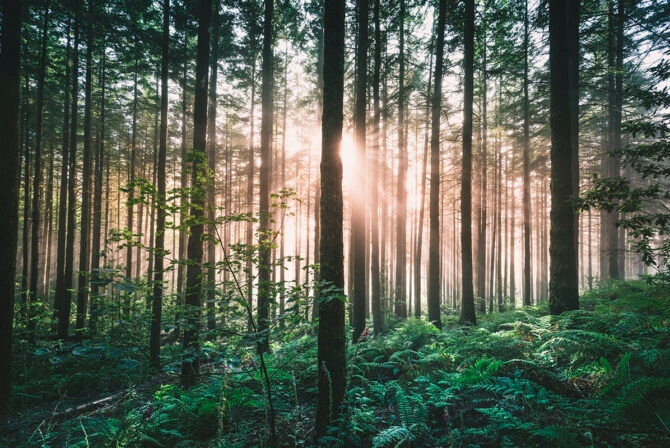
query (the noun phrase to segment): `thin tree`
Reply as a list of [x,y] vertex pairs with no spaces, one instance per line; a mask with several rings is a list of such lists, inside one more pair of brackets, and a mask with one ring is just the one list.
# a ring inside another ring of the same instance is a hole
[[31,208],[32,214],[30,268],[30,279],[28,295],[28,331],[30,339],[34,338],[34,334],[36,321],[32,317],[30,301],[37,299],[37,289],[39,274],[40,257],[39,250],[40,245],[39,236],[41,217],[41,210],[40,205],[42,193],[42,155],[44,100],[44,89],[47,61],[47,36],[49,20],[49,1],[45,0],[41,41],[40,58],[37,86],[37,102],[34,159],[33,195]]
[[346,364],[344,315],[345,309],[343,297],[344,283],[342,167],[340,145],[342,137],[343,111],[344,65],[345,0],[326,0],[324,15],[324,56],[321,179],[321,198],[320,202],[321,232],[320,255],[321,292],[319,312],[318,351],[318,394],[316,424],[316,437],[324,436],[328,426],[338,419],[340,406],[344,397]]
[[434,82],[435,82],[432,99],[432,121],[431,125],[430,190],[429,221],[430,219],[429,241],[428,280],[428,319],[438,328],[442,328],[440,308],[440,204],[440,125],[442,94],[442,84],[444,60],[444,47],[447,0],[440,0],[438,14],[436,45],[436,56]]
[[407,195],[406,182],[408,165],[405,132],[405,102],[406,98],[405,79],[405,0],[400,0],[399,18],[400,22],[399,39],[399,75],[398,98],[398,166],[397,189],[396,231],[395,302],[395,314],[403,318],[407,318],[406,287],[406,233],[407,211]]
[[[354,191],[361,192],[353,196],[352,211],[352,254],[351,259],[353,274],[351,281],[353,286],[353,297],[349,298],[353,301],[353,341],[358,341],[365,329],[367,280],[366,271],[366,195],[362,194],[365,190],[365,176],[358,172],[355,176],[355,184]],[[369,5],[368,0],[357,0],[358,32],[356,60],[356,91],[354,117],[354,134],[358,169],[365,170],[366,150],[366,123],[367,103],[366,99],[367,85],[367,51],[369,12]],[[378,187],[374,183],[373,188]]]
[[258,347],[259,353],[269,352],[269,314],[272,297],[271,272],[272,274],[271,258],[272,246],[271,242],[270,215],[269,205],[272,173],[272,162],[273,102],[273,28],[274,0],[266,0],[264,12],[264,33],[262,55],[262,77],[261,100],[262,106],[261,129],[261,153],[259,203],[259,231],[258,284],[258,301],[257,305],[259,338]]
[[524,37],[523,41],[524,61],[523,96],[523,169],[523,268],[523,288],[522,295],[524,307],[531,305],[531,238],[531,208],[530,185],[530,110],[529,87],[529,26],[528,1],[526,0],[524,10]]
[[70,101],[69,81],[71,74],[71,68],[70,55],[71,51],[70,20],[68,20],[66,32],[67,40],[65,55],[65,75],[63,108],[62,151],[59,193],[59,204],[57,232],[56,283],[55,281],[54,312],[57,321],[56,330],[58,338],[64,338],[67,334],[67,326],[69,322],[69,293],[67,289],[65,275],[66,232],[67,220],[67,193],[69,161],[69,121],[70,115],[69,111]]
[[371,176],[370,221],[370,273],[371,295],[371,307],[373,319],[373,327],[375,334],[380,334],[383,330],[383,316],[381,306],[380,250],[379,221],[379,182],[381,115],[380,99],[381,61],[382,41],[381,37],[380,0],[374,0],[373,9],[374,31],[374,64],[372,84],[373,96],[373,109],[374,113],[373,124],[373,141],[370,172]]
[[[607,150],[611,152],[605,156],[602,161],[603,176],[607,178],[618,178],[620,169],[620,157],[614,152],[621,149],[622,98],[623,82],[623,46],[624,4],[623,0],[610,0],[608,10],[608,71],[607,75],[608,89],[607,114]],[[617,224],[618,215],[616,210],[607,211],[601,209],[600,230],[601,251],[600,258],[600,269],[601,279],[618,279],[623,276],[619,269],[620,259],[623,255],[619,253],[619,231]],[[614,6],[615,1],[617,2],[617,12]]]
[[201,306],[203,247],[205,192],[206,164],[207,106],[210,34],[212,0],[199,0],[199,18],[196,63],[196,70],[194,104],[194,141],[193,145],[189,226],[190,234],[188,239],[187,256],[189,261],[186,274],[186,288],[185,301],[187,316],[189,323],[183,330],[183,340],[184,354],[181,371],[182,383],[187,388],[193,385],[200,371],[199,346]]
[[551,134],[551,201],[549,306],[551,314],[556,315],[565,311],[579,308],[578,284],[577,215],[571,202],[578,193],[578,65],[579,59],[578,0],[550,0],[549,5],[550,120]]
[[[91,334],[95,334],[97,330],[99,299],[99,289],[102,284],[99,273],[101,253],[103,186],[103,173],[105,166],[105,153],[106,85],[106,55],[104,50],[101,56],[101,72],[99,81],[100,85],[100,108],[98,120],[99,124],[98,135],[98,140],[94,156],[93,220],[92,231],[91,262],[91,274],[92,276],[91,287],[89,329]],[[104,38],[102,48],[106,48]],[[106,213],[106,221],[109,215]]]
[[161,84],[159,144],[156,172],[157,186],[157,201],[154,268],[152,307],[150,337],[150,361],[152,368],[160,369],[160,339],[164,283],[163,285],[164,268],[166,217],[165,201],[166,197],[166,171],[168,128],[168,68],[169,46],[169,21],[170,0],[163,0],[163,24],[161,44]]
[[207,188],[207,214],[206,218],[208,238],[207,247],[207,281],[206,294],[207,326],[209,330],[213,330],[216,325],[216,245],[216,225],[215,221],[216,213],[216,171],[217,133],[216,129],[217,105],[217,87],[219,40],[219,31],[221,19],[219,11],[219,1],[215,0],[215,5],[213,10],[211,46],[211,73],[209,89],[208,140],[207,163],[208,167]]
[[461,234],[462,268],[461,276],[462,286],[461,309],[460,320],[461,324],[476,324],[472,271],[472,224],[471,220],[472,148],[473,87],[474,35],[474,0],[465,0],[464,58],[464,104],[462,166],[461,205]]
[[14,308],[18,214],[19,156],[20,146],[19,142],[20,66],[20,37],[22,10],[22,2],[18,0],[2,2],[2,26],[0,34],[0,192],[0,208],[4,215],[0,223],[0,291],[0,369],[0,420],[5,421],[9,414],[9,401],[11,386],[12,341]]
[[93,49],[94,45],[93,36],[93,21],[94,17],[93,8],[93,0],[88,0],[88,18],[86,26],[87,48],[85,65],[86,69],[85,80],[84,129],[82,180],[81,198],[82,196],[80,231],[80,244],[77,300],[76,329],[84,329],[88,308],[88,287],[90,260],[91,208],[91,194],[93,159],[92,138],[92,93]]
[[424,143],[420,181],[420,208],[417,226],[415,247],[414,264],[414,286],[414,306],[413,313],[415,318],[420,318],[421,314],[422,265],[424,220],[425,214],[425,202],[427,186],[428,154],[430,149],[429,132],[429,126],[432,103],[432,75],[433,58],[433,54],[431,50],[429,66],[429,76],[426,94],[425,126],[424,133]]
[[77,143],[78,100],[79,44],[80,40],[79,31],[79,12],[75,9],[74,28],[73,59],[70,117],[70,128],[68,148],[69,154],[68,159],[67,204],[67,216],[65,250],[64,289],[65,305],[59,318],[59,338],[63,339],[68,336],[70,321],[72,298],[71,291],[73,287],[75,234],[76,226],[76,191]]

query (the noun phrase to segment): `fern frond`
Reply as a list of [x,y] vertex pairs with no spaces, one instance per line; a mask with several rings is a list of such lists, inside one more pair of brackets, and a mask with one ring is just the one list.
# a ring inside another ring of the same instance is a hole
[[380,432],[373,440],[373,448],[384,448],[391,445],[395,447],[401,446],[404,442],[409,440],[410,434],[409,430],[403,426],[392,426]]

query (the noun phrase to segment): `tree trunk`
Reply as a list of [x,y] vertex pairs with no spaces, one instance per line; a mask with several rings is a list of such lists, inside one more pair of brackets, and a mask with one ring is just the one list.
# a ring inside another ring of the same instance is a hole
[[[105,166],[105,103],[106,93],[105,89],[106,77],[106,55],[104,50],[101,57],[100,96],[99,134],[95,153],[93,205],[92,247],[91,252],[91,273],[92,277],[91,288],[90,308],[89,329],[91,334],[95,334],[97,329],[99,298],[99,288],[101,284],[100,277],[101,240],[102,222],[103,180],[103,170]],[[104,38],[102,48],[106,48]]]
[[413,268],[414,288],[414,316],[419,319],[421,315],[421,291],[423,235],[425,208],[428,157],[429,147],[429,122],[431,110],[432,94],[432,77],[433,53],[431,52],[428,72],[429,76],[427,89],[426,102],[424,138],[424,148],[422,162],[422,167],[419,181],[421,186],[419,212],[416,235],[414,262]]
[[474,0],[465,0],[464,62],[464,109],[463,132],[462,173],[461,198],[461,234],[462,268],[461,276],[462,280],[462,305],[460,319],[461,324],[476,324],[472,271],[471,187],[472,177],[472,148],[473,84],[474,36]]
[[0,192],[0,209],[5,214],[0,222],[0,261],[0,358],[4,361],[0,362],[0,420],[4,422],[9,415],[9,403],[11,384],[12,339],[14,307],[18,213],[19,153],[20,57],[20,37],[22,10],[22,2],[18,0],[2,2],[2,32],[0,36],[0,149]]
[[357,11],[358,33],[356,60],[356,83],[354,119],[354,135],[357,166],[361,172],[355,173],[353,191],[360,192],[352,197],[352,251],[351,262],[354,276],[350,280],[353,287],[353,295],[350,299],[353,303],[353,341],[357,342],[365,330],[367,277],[365,264],[366,258],[366,204],[365,185],[366,177],[362,172],[367,172],[366,167],[366,121],[367,103],[366,99],[367,83],[367,65],[369,0],[357,0]]
[[[487,295],[486,290],[487,282],[486,265],[487,227],[488,197],[489,193],[487,184],[488,180],[488,155],[487,151],[488,135],[487,102],[488,98],[487,81],[487,75],[486,28],[483,26],[483,36],[484,42],[482,48],[482,107],[481,125],[482,131],[481,136],[481,199],[480,203],[477,244],[477,291],[476,298],[479,305],[479,310],[483,315],[486,311]],[[488,277],[491,289],[494,281],[492,272]],[[492,243],[492,256],[495,244],[495,240]],[[493,292],[489,291],[488,297],[491,298]]]
[[558,315],[565,311],[579,308],[578,284],[577,217],[571,201],[578,193],[578,69],[579,56],[578,0],[550,0],[549,6],[550,74],[551,174],[551,219],[550,242],[550,273],[549,304],[551,314]]
[[321,302],[319,310],[318,351],[318,394],[316,424],[316,437],[324,436],[329,426],[337,423],[341,403],[344,397],[346,362],[343,290],[344,286],[342,164],[339,152],[342,135],[343,112],[344,67],[345,0],[326,0],[324,15],[324,76],[322,132],[321,187],[320,213],[321,223],[320,265],[321,269]]
[[70,115],[69,111],[70,103],[69,80],[71,75],[70,54],[71,50],[70,43],[70,21],[68,21],[66,34],[67,38],[65,61],[66,68],[64,88],[62,143],[62,156],[59,191],[59,210],[58,217],[57,240],[56,278],[54,304],[57,321],[56,331],[58,338],[64,338],[67,333],[67,323],[69,319],[69,311],[67,297],[69,293],[66,288],[65,273],[64,269],[65,263],[66,239],[67,213],[67,191],[69,160],[69,121]]
[[430,189],[429,218],[430,222],[429,235],[428,288],[428,318],[437,328],[441,328],[440,297],[440,246],[440,175],[440,126],[444,56],[444,43],[447,0],[440,0],[438,14],[437,36],[435,41],[436,49],[436,56],[434,80],[435,84],[432,98],[431,111],[432,119],[431,126]]
[[[605,156],[602,161],[603,177],[616,178],[620,177],[620,156],[612,152],[620,150],[622,145],[621,140],[622,105],[623,53],[624,1],[622,0],[610,0],[608,14],[608,100],[607,149],[610,153]],[[601,213],[601,256],[600,265],[601,279],[618,279],[622,277],[620,266],[623,255],[620,251],[619,230],[616,224],[618,216],[616,211],[603,211]],[[616,1],[618,10],[616,14],[614,5]]]
[[259,227],[258,292],[258,331],[260,332],[258,346],[258,353],[269,352],[269,341],[268,337],[270,314],[270,305],[273,299],[272,292],[273,288],[271,282],[272,267],[271,263],[272,239],[270,225],[270,211],[269,207],[272,173],[272,149],[273,115],[273,26],[274,0],[267,0],[265,4],[264,23],[264,32],[262,56],[262,80],[261,99],[262,107],[261,130],[261,156],[259,202]]
[[68,336],[72,297],[70,292],[73,287],[74,259],[74,254],[76,218],[76,173],[77,141],[78,95],[78,72],[79,60],[78,56],[79,46],[79,20],[78,13],[75,13],[74,37],[73,56],[73,70],[72,77],[70,133],[69,152],[68,160],[69,162],[68,172],[67,205],[68,208],[67,215],[65,257],[65,266],[64,271],[66,304],[62,322],[58,321],[62,331],[59,331],[59,338],[63,339]]
[[91,188],[93,160],[92,155],[92,75],[93,65],[92,50],[94,46],[93,37],[93,0],[88,1],[87,45],[85,87],[84,124],[84,134],[81,197],[82,195],[81,216],[79,264],[77,299],[76,329],[81,329],[85,327],[88,305],[88,286],[90,263],[91,203]]
[[[253,221],[252,219],[254,211],[253,200],[254,196],[255,156],[254,136],[255,134],[255,115],[256,77],[255,56],[250,68],[251,74],[251,92],[249,116],[249,150],[247,178],[247,188],[246,192],[247,210],[248,217],[246,224],[246,247],[249,252],[253,246]],[[253,304],[253,258],[250,253],[247,255],[245,264],[246,280],[246,299],[249,307],[252,308]],[[250,332],[252,327],[252,322],[248,322],[248,328]]]
[[[187,103],[186,88],[188,80],[187,75],[187,63],[184,61],[182,76],[182,96],[181,119],[181,167],[180,186],[182,190],[180,202],[180,227],[186,226],[187,217],[185,215],[187,204],[187,195],[186,191],[189,185],[188,176],[190,164],[187,155],[187,135],[186,131],[187,109]],[[177,301],[178,305],[184,305],[184,280],[186,268],[185,264],[187,248],[187,233],[183,230],[179,230],[179,253],[178,258],[180,262],[177,267]],[[184,45],[186,46],[187,37],[185,35],[184,40]]]
[[380,0],[374,0],[373,8],[374,26],[374,64],[372,85],[373,93],[373,107],[374,111],[373,126],[373,142],[370,172],[371,176],[370,219],[370,268],[371,304],[374,334],[378,335],[383,332],[383,316],[381,304],[380,251],[379,218],[379,182],[380,150],[381,117],[380,96],[381,70],[381,54],[382,46],[381,37]]
[[524,39],[523,43],[524,59],[523,100],[523,112],[524,114],[523,123],[523,203],[523,286],[522,296],[524,306],[531,306],[531,285],[532,281],[531,274],[531,209],[530,186],[530,119],[529,78],[529,30],[528,1],[526,0],[524,12]]
[[405,123],[405,100],[406,95],[404,83],[405,73],[405,23],[405,0],[400,0],[400,7],[399,14],[400,20],[399,43],[399,73],[398,102],[398,161],[396,227],[396,239],[395,294],[395,314],[402,318],[407,318],[406,287],[406,233],[407,211],[407,193],[406,186],[408,159],[406,146]]
[[166,199],[166,173],[168,126],[168,82],[169,68],[168,64],[169,52],[169,18],[170,4],[169,0],[163,0],[163,24],[161,44],[161,75],[159,147],[156,170],[157,188],[157,201],[155,245],[152,307],[150,335],[150,364],[155,369],[160,369],[160,342],[163,298],[164,282],[164,262],[165,250],[164,246],[166,225],[166,211],[164,207]]
[[194,104],[193,149],[191,185],[190,233],[187,248],[188,265],[186,275],[186,287],[185,302],[188,324],[183,330],[183,341],[184,353],[181,371],[182,382],[185,388],[192,386],[200,372],[199,345],[201,308],[203,247],[205,192],[204,180],[206,175],[207,100],[211,15],[212,17],[212,0],[199,0],[198,32]]
[[47,36],[49,20],[49,1],[45,0],[41,41],[40,61],[37,85],[37,103],[34,160],[33,194],[31,207],[32,213],[30,269],[30,278],[28,295],[27,312],[28,321],[27,325],[29,338],[34,341],[36,321],[33,319],[31,303],[37,299],[40,259],[40,240],[39,236],[41,219],[40,205],[42,194],[42,154],[44,99],[44,89],[47,60]]
[[[128,231],[132,235],[133,229],[135,189],[134,182],[135,182],[137,151],[137,126],[138,104],[138,93],[139,59],[136,55],[134,71],[133,88],[132,121],[130,157],[129,164],[129,182],[130,186],[128,194],[127,217],[126,226]],[[133,252],[135,249],[130,243],[127,247],[125,273],[126,281],[131,281],[132,277],[133,259]],[[124,314],[129,315],[130,311],[130,298],[125,298],[126,302],[124,305]]]
[[214,5],[211,44],[211,76],[209,88],[208,139],[207,162],[208,169],[207,184],[207,213],[205,217],[209,239],[207,243],[207,281],[206,294],[207,326],[208,330],[214,330],[216,326],[216,249],[217,245],[216,230],[216,189],[217,137],[216,125],[217,107],[217,87],[219,40],[219,33],[221,18],[219,12],[219,0],[215,0]]

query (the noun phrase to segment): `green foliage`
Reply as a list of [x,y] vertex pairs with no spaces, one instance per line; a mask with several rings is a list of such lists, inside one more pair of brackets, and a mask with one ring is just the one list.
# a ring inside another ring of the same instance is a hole
[[[421,320],[409,319],[381,336],[369,336],[349,347],[349,374],[344,420],[319,442],[323,446],[380,447],[509,446],[549,447],[596,446],[664,446],[670,438],[670,297],[666,283],[649,280],[598,285],[583,297],[585,308],[554,317],[535,307],[484,316],[478,327],[454,328],[441,331]],[[105,331],[122,345],[99,340],[82,343],[41,343],[22,359],[23,370],[16,381],[18,406],[28,410],[38,403],[53,402],[47,413],[34,420],[26,413],[28,428],[20,442],[6,435],[0,441],[8,446],[123,446],[227,447],[268,446],[266,387],[253,337],[233,328],[246,325],[246,316],[231,317],[227,325],[208,334],[200,349],[204,372],[200,382],[186,391],[176,385],[182,353],[178,346],[168,345],[163,348],[164,373],[151,377],[139,337],[146,332],[147,316],[119,320]],[[313,325],[288,319],[284,328],[272,328],[273,353],[265,357],[282,447],[313,446],[313,408],[316,397],[316,348]],[[58,412],[70,406],[71,393],[108,395],[119,389],[125,391],[108,405],[64,418]]]

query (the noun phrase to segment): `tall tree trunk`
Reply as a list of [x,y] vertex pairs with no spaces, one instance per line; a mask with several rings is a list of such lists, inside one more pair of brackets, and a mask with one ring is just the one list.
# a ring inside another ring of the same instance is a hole
[[503,176],[502,153],[502,143],[498,135],[496,146],[497,154],[497,178],[496,189],[497,196],[496,201],[497,205],[496,210],[496,225],[497,237],[496,260],[496,294],[498,311],[502,313],[503,301],[503,293],[504,289],[502,275],[502,244],[503,240],[502,223],[502,210],[504,206],[502,202],[502,190],[503,184],[502,180]]
[[509,179],[507,185],[507,189],[513,188],[509,195],[511,202],[510,207],[509,240],[509,247],[508,251],[509,263],[509,286],[510,308],[515,310],[516,306],[516,265],[515,261],[516,255],[516,242],[515,238],[516,220],[516,203],[514,190],[513,185],[515,182],[514,163],[514,156],[512,156]]
[[530,113],[529,84],[529,30],[528,1],[526,0],[524,12],[524,38],[523,42],[524,60],[523,99],[523,197],[523,281],[522,297],[524,306],[531,306],[531,285],[532,281],[531,274],[531,215],[530,178]]
[[[317,48],[317,97],[318,111],[317,118],[319,127],[322,125],[323,107],[324,75],[324,64],[325,56],[324,52],[325,40],[323,25],[324,27],[324,21],[319,22],[320,27],[318,31]],[[313,251],[314,265],[319,265],[320,261],[321,241],[320,212],[321,184],[318,176],[315,183],[314,206],[313,212],[314,214],[314,247]],[[318,287],[318,283],[321,279],[320,270],[316,269],[314,275],[314,282],[315,286],[312,313],[312,320],[316,321],[320,314],[319,308],[320,300],[320,291]],[[325,17],[323,10],[321,16]]]
[[187,256],[189,261],[186,274],[186,287],[185,302],[188,324],[183,330],[183,338],[184,356],[182,362],[181,375],[183,386],[187,388],[193,385],[200,372],[199,346],[201,309],[203,247],[204,215],[205,198],[206,194],[204,182],[206,174],[207,100],[211,19],[212,13],[212,0],[199,0],[198,32],[194,104],[193,149],[191,185],[190,232],[188,239]]
[[77,130],[78,108],[78,78],[79,60],[78,56],[79,46],[79,20],[78,13],[75,13],[73,54],[73,63],[70,118],[69,151],[69,157],[67,198],[67,216],[64,275],[66,304],[62,322],[59,321],[59,338],[65,339],[68,335],[72,296],[70,291],[73,289],[74,255],[76,216],[76,196],[75,192],[77,160]]
[[551,206],[549,306],[551,314],[556,315],[565,311],[579,308],[578,284],[577,217],[571,201],[578,193],[578,67],[579,57],[578,0],[549,0],[550,82],[551,168]]
[[150,364],[155,369],[160,369],[160,340],[164,284],[164,263],[165,249],[166,211],[164,207],[166,199],[166,173],[168,126],[168,90],[169,26],[169,22],[170,0],[163,0],[163,24],[161,44],[161,74],[159,146],[156,171],[157,187],[157,202],[154,269],[150,337]]
[[339,152],[342,135],[343,113],[344,67],[345,0],[325,0],[324,23],[324,76],[322,132],[321,187],[320,213],[321,223],[320,263],[322,284],[318,338],[318,394],[316,424],[316,437],[326,435],[327,428],[337,422],[345,391],[346,356],[345,347],[344,303],[343,299],[344,283],[342,169],[342,162]]
[[414,278],[414,316],[420,319],[421,313],[421,291],[423,234],[425,211],[428,155],[429,149],[429,124],[432,102],[432,84],[431,86],[432,78],[433,53],[431,51],[429,66],[429,78],[427,87],[424,138],[424,147],[422,165],[420,180],[421,190],[419,198],[419,213],[415,246],[414,266],[414,270],[413,274]]
[[4,422],[9,415],[9,403],[11,384],[12,341],[14,306],[18,215],[19,157],[20,53],[20,37],[22,10],[22,2],[18,0],[2,2],[2,33],[0,33],[0,149],[0,192],[0,209],[5,214],[0,222],[0,276],[0,359],[4,360],[0,364],[0,420]]
[[49,20],[49,1],[45,0],[41,42],[40,61],[37,85],[37,101],[34,162],[33,194],[31,207],[32,213],[30,269],[30,277],[27,308],[28,326],[28,337],[33,341],[36,322],[32,315],[31,302],[37,298],[40,260],[40,240],[41,210],[40,205],[42,194],[42,158],[43,126],[44,98],[44,89],[47,60],[47,36]]
[[[187,150],[187,134],[186,130],[187,110],[187,98],[186,91],[188,80],[188,71],[186,62],[184,60],[182,76],[181,133],[181,169],[180,186],[182,190],[180,202],[180,227],[186,226],[187,216],[185,215],[188,201],[186,191],[189,185],[188,176],[190,164],[188,161]],[[185,262],[187,254],[187,231],[179,230],[179,258],[180,262],[177,268],[177,303],[182,306],[184,302],[184,284],[186,267]],[[188,39],[185,35],[184,40],[184,45],[186,48]]]
[[367,228],[365,184],[366,178],[362,172],[367,172],[366,167],[366,122],[367,102],[366,98],[367,86],[367,63],[369,7],[368,0],[357,0],[358,40],[356,58],[356,83],[354,119],[354,134],[357,165],[358,169],[363,171],[355,174],[353,191],[360,192],[352,197],[352,251],[351,262],[354,276],[350,280],[353,287],[353,337],[353,341],[357,342],[365,330],[367,277],[365,264],[366,258],[366,238]]
[[272,271],[271,259],[272,239],[270,225],[270,214],[269,203],[271,186],[272,164],[273,100],[273,30],[274,0],[267,0],[265,4],[264,23],[264,32],[262,56],[262,86],[261,97],[262,107],[261,130],[261,162],[260,169],[259,214],[258,305],[258,329],[260,333],[259,337],[258,348],[259,353],[269,352],[269,342],[268,335],[270,315],[269,314],[272,297],[271,275]]
[[67,322],[69,322],[69,310],[67,297],[69,293],[66,288],[65,273],[66,232],[67,220],[67,192],[69,161],[69,117],[70,98],[69,83],[71,72],[70,52],[71,54],[70,23],[69,19],[66,32],[67,42],[65,60],[66,70],[64,88],[62,142],[62,156],[59,191],[59,207],[57,231],[57,245],[56,278],[54,304],[57,321],[56,331],[58,338],[64,338],[67,333]]
[[430,193],[429,217],[430,221],[429,234],[428,286],[428,318],[436,327],[441,328],[440,297],[440,246],[440,174],[440,126],[444,56],[444,44],[447,0],[440,0],[438,14],[437,37],[435,42],[436,48],[436,57],[434,78],[435,82],[432,98],[431,110],[432,120],[431,124]]
[[[250,68],[251,74],[251,92],[249,118],[250,125],[249,128],[249,148],[246,197],[248,218],[246,222],[246,246],[247,250],[251,250],[253,243],[253,222],[252,218],[254,210],[253,201],[254,196],[255,150],[254,140],[255,132],[255,103],[256,83],[255,75],[256,71],[255,64],[255,56]],[[246,276],[246,290],[248,306],[251,308],[253,303],[253,268],[252,257],[249,253],[246,258],[245,268]],[[251,332],[252,322],[248,322],[248,327]]]
[[[132,118],[131,141],[129,168],[129,182],[130,186],[128,194],[127,215],[126,227],[132,236],[133,230],[135,187],[134,185],[136,172],[137,146],[137,126],[138,104],[138,95],[139,57],[136,56],[134,69],[133,88]],[[132,244],[127,246],[125,273],[126,281],[132,280],[133,266],[133,252],[135,249]],[[124,308],[124,314],[128,315],[130,312],[130,298],[126,297],[126,302]],[[134,42],[137,44],[137,37]]]
[[407,211],[407,192],[406,187],[408,158],[406,146],[405,125],[405,100],[406,95],[404,82],[405,74],[405,23],[405,0],[400,0],[400,7],[399,14],[400,20],[399,43],[399,67],[398,108],[398,166],[397,189],[396,234],[395,299],[395,314],[402,318],[407,318],[406,287],[406,233]]
[[82,198],[81,213],[80,245],[77,302],[76,329],[84,329],[88,308],[88,286],[90,261],[91,205],[91,188],[93,160],[92,155],[92,79],[93,61],[92,54],[94,45],[93,38],[93,0],[88,1],[87,45],[85,85],[84,130],[82,177],[82,185],[81,194]]
[[30,96],[29,89],[29,77],[25,77],[22,95],[22,100],[21,109],[23,122],[22,129],[24,133],[22,140],[20,143],[23,154],[23,214],[21,252],[22,266],[20,292],[21,292],[21,313],[25,319],[27,313],[29,298],[29,288],[30,248],[30,241],[31,193],[32,177],[30,173],[31,164],[30,137],[30,127],[31,129],[29,100]]
[[[623,0],[610,0],[608,12],[608,98],[607,109],[608,113],[607,136],[607,149],[610,153],[603,158],[602,163],[603,176],[609,178],[616,178],[620,176],[620,157],[613,152],[621,149],[622,94],[623,46],[624,4]],[[618,216],[616,211],[603,211],[601,213],[601,254],[600,265],[601,279],[618,279],[622,277],[620,270],[620,259],[624,254],[620,252],[619,229],[616,224]],[[616,1],[618,11],[615,12],[614,2]]]
[[379,182],[380,150],[381,117],[380,96],[381,68],[381,54],[382,48],[380,18],[380,0],[374,0],[373,8],[374,26],[374,64],[372,84],[374,117],[373,122],[373,141],[370,172],[371,176],[370,221],[370,244],[371,248],[370,257],[371,306],[372,312],[374,334],[381,334],[383,330],[383,316],[381,304],[380,251],[379,218]]
[[461,234],[462,268],[461,276],[462,280],[462,305],[460,317],[460,322],[466,324],[476,324],[472,271],[472,243],[471,200],[472,166],[472,131],[473,77],[474,43],[474,0],[465,0],[464,62],[464,107],[461,199]]
[[51,266],[52,268],[52,246],[53,240],[52,236],[53,230],[53,202],[54,186],[55,164],[55,135],[52,133],[50,137],[50,146],[47,158],[49,162],[47,169],[47,178],[44,196],[45,200],[44,211],[44,222],[41,240],[41,251],[44,255],[44,268],[40,279],[41,283],[39,286],[42,295],[47,301],[50,297],[50,290],[52,275]]
[[[482,85],[481,148],[481,197],[480,204],[477,243],[477,291],[476,296],[480,312],[485,314],[487,301],[486,284],[487,275],[486,273],[487,219],[488,203],[488,188],[487,184],[488,178],[488,158],[487,147],[488,137],[487,100],[488,102],[487,77],[486,26],[483,27],[482,65]],[[492,272],[489,276],[489,284],[492,289],[494,281]],[[494,249],[495,241],[492,244],[492,255]],[[489,298],[490,300],[493,292],[489,291]]]
[[[99,133],[94,158],[95,162],[94,169],[93,214],[91,258],[91,273],[92,277],[91,288],[89,329],[91,334],[97,333],[97,327],[99,308],[99,294],[101,282],[100,275],[101,241],[102,219],[103,184],[103,171],[105,167],[105,113],[106,109],[105,104],[106,92],[105,88],[106,78],[106,67],[105,40],[103,39],[101,62],[100,89],[100,96]],[[107,163],[107,170],[109,167],[109,163]],[[105,218],[108,219],[107,213]]]
[[[287,125],[288,103],[288,69],[289,61],[288,40],[285,49],[285,56],[282,86],[282,132],[280,160],[280,184],[278,188],[281,190],[286,188],[286,139]],[[280,248],[278,268],[279,270],[279,314],[284,317],[285,309],[286,294],[285,271],[287,268],[285,264],[285,254],[286,246],[285,229],[279,229]],[[283,329],[284,324],[284,320],[282,316],[279,323]]]
[[[491,195],[492,195],[493,209],[491,239],[489,262],[489,272],[488,295],[487,299],[489,312],[493,312],[493,305],[495,293],[495,288],[497,287],[496,266],[496,260],[498,236],[498,226],[497,215],[500,205],[497,201],[498,195],[498,187],[499,167],[497,149],[494,145],[493,152],[493,158],[494,162],[493,173],[493,185]],[[486,308],[486,300],[485,304],[484,308]]]
[[207,326],[208,330],[214,330],[216,326],[216,249],[217,245],[216,232],[216,189],[217,137],[216,125],[217,107],[217,84],[218,66],[219,32],[221,19],[219,12],[219,0],[214,0],[213,20],[211,43],[211,75],[209,89],[209,100],[208,127],[208,140],[207,163],[208,167],[207,188],[207,214],[205,218],[208,228],[209,239],[207,243],[207,281],[206,294]]

